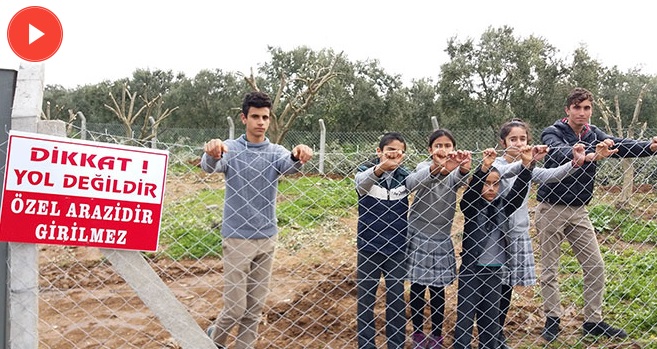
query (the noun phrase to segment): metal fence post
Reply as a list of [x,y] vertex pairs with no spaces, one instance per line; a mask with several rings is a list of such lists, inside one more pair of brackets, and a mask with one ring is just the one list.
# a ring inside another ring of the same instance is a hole
[[325,125],[323,119],[319,119],[320,129],[320,139],[319,160],[319,173],[324,175],[325,148],[326,138],[326,130]]
[[78,110],[77,115],[81,121],[81,127],[80,125],[81,131],[81,138],[82,140],[86,140],[87,127],[86,126],[86,118],[82,112]]
[[232,117],[228,116],[227,119],[229,126],[229,139],[234,139],[234,123]]
[[157,135],[157,126],[155,121],[153,117],[151,116],[150,115],[148,119],[151,126],[153,138],[151,140],[151,148],[155,149],[156,147],[157,149],[157,144],[158,140]]
[[433,129],[434,130],[435,130],[439,129],[439,125],[437,120],[437,116],[431,116],[431,121]]

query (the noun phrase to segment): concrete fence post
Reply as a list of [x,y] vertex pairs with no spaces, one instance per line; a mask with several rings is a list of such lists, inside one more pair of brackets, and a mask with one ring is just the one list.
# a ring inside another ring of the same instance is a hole
[[[9,328],[8,349],[38,349],[38,250],[36,244],[8,243],[8,308]],[[38,121],[42,111],[44,80],[44,64],[24,64],[20,66],[17,77],[11,120],[11,129],[34,133],[38,132]]]

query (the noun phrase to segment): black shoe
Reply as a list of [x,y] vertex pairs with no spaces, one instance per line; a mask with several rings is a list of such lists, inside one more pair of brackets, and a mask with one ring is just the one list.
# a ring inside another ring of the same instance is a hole
[[556,317],[550,317],[546,317],[545,326],[542,332],[542,336],[546,341],[551,342],[555,340],[558,336],[560,332],[560,318]]
[[622,329],[613,327],[605,322],[603,321],[597,323],[591,322],[585,322],[583,325],[583,332],[584,336],[588,335],[592,335],[597,336],[603,335],[610,338],[627,338],[627,333]]

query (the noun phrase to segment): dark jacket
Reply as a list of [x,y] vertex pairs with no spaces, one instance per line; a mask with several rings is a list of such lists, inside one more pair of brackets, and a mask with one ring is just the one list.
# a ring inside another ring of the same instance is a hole
[[[614,137],[605,133],[594,125],[588,125],[580,135],[576,134],[563,118],[545,129],[541,135],[542,143],[550,147],[550,151],[545,158],[544,168],[555,168],[572,160],[572,146],[578,143],[584,144],[587,154],[594,152],[596,145],[606,139],[612,139],[619,152],[611,156],[620,158],[629,157],[646,157],[654,154],[650,149],[650,142]],[[596,162],[585,162],[583,166],[571,175],[558,182],[540,185],[537,194],[537,201],[553,204],[576,206],[582,206],[587,204],[591,201],[593,194],[594,181],[597,168]]]
[[[409,206],[408,197],[409,192],[406,186],[406,181],[409,171],[403,167],[399,167],[393,172],[390,186],[384,178],[377,178],[366,193],[359,193],[358,200],[358,213],[359,211],[357,242],[358,249],[371,252],[379,252],[390,254],[405,251],[408,226],[408,210]],[[358,172],[366,171],[378,163],[378,161],[359,165]]]
[[473,175],[471,182],[466,189],[460,202],[460,207],[465,219],[461,254],[462,264],[466,266],[475,264],[487,245],[491,230],[502,227],[502,231],[509,231],[503,227],[508,223],[508,217],[522,205],[527,194],[532,176],[532,170],[523,166],[511,189],[507,192],[506,196],[499,196],[490,202],[481,196],[484,181],[489,172],[483,173],[479,167]]

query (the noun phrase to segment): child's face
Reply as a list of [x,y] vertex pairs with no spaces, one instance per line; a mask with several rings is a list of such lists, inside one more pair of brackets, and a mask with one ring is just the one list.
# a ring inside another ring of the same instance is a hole
[[441,158],[445,158],[449,152],[453,151],[454,147],[452,141],[446,136],[440,136],[434,140],[429,149],[430,154],[435,157]]
[[505,139],[501,141],[504,148],[505,148],[506,154],[512,157],[516,157],[519,156],[519,149],[524,146],[528,144],[528,137],[527,132],[524,128],[520,127],[513,127]]
[[500,182],[500,176],[499,172],[495,171],[490,171],[486,177],[482,191],[482,197],[489,202],[494,200],[498,194],[500,185],[499,180]]

